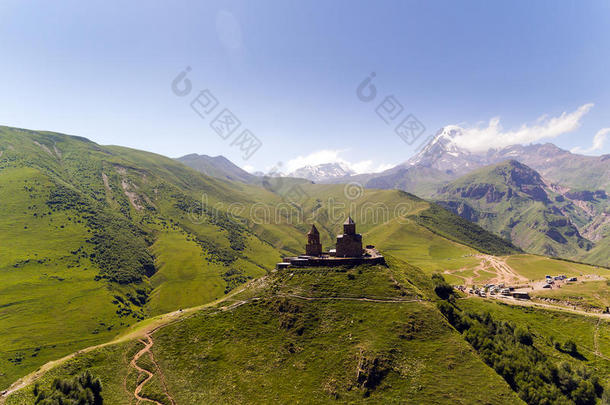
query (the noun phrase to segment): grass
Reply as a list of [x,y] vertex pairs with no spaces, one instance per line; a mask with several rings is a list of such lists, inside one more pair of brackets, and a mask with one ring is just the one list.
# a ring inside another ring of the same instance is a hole
[[610,305],[610,287],[605,279],[601,281],[597,281],[575,282],[564,285],[560,288],[556,288],[549,290],[537,291],[531,295],[540,298],[547,298],[564,302],[583,308],[599,310],[606,310]]
[[364,235],[367,240],[379,247],[382,251],[412,263],[428,273],[439,272],[446,270],[454,270],[469,266],[476,266],[480,261],[472,256],[478,251],[466,246],[448,240],[418,225],[411,221],[404,223],[400,221],[393,221],[388,224],[373,229]]
[[[45,387],[50,385],[55,378],[67,377],[77,375],[83,370],[90,370],[92,374],[100,378],[102,383],[102,395],[105,403],[116,405],[127,405],[131,403],[133,398],[130,394],[136,386],[136,374],[128,369],[128,361],[142,346],[138,341],[132,341],[99,349],[94,352],[79,356],[67,363],[61,365],[45,374],[39,382],[40,386]],[[7,400],[7,404],[21,405],[32,404],[34,397],[32,391],[33,387],[27,387],[10,396]]]
[[[586,210],[579,208],[577,203],[548,189],[538,173],[516,161],[509,161],[475,170],[443,187],[436,196],[444,206],[450,206],[456,212],[460,212],[487,230],[501,236],[530,253],[574,259],[605,265],[609,263],[608,249],[603,250],[607,243],[602,239],[598,244],[600,248],[595,248],[593,243],[579,234],[578,229],[588,229],[607,209],[607,199],[595,199],[588,201]],[[496,251],[491,253],[505,255]]]
[[128,319],[117,316],[112,291],[102,287],[94,279],[98,272],[94,265],[86,258],[72,253],[80,248],[88,235],[86,228],[79,218],[64,212],[48,213],[45,203],[45,195],[52,184],[36,169],[28,168],[22,170],[6,169],[1,172],[0,200],[2,204],[2,215],[0,219],[0,244],[3,248],[0,257],[0,356],[0,387],[7,386],[18,377],[35,369],[41,364],[82,347],[105,341],[115,335],[117,330],[130,323]]
[[203,253],[197,243],[188,239],[183,233],[176,231],[165,231],[160,233],[152,248],[158,270],[150,280],[154,289],[148,304],[149,314],[154,315],[169,312],[181,308],[191,307],[212,301],[224,295],[225,283],[221,276],[224,266],[211,263],[203,259]]
[[557,275],[565,275],[569,277],[576,276],[580,276],[590,274],[595,274],[603,276],[610,276],[610,270],[604,268],[578,263],[554,259],[542,256],[530,255],[515,255],[507,258],[507,263],[520,274],[529,279],[534,280],[544,279],[546,275],[556,276]]

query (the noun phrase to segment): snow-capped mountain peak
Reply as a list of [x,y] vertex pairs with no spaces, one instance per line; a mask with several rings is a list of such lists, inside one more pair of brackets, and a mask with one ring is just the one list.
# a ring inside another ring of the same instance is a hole
[[470,152],[465,149],[459,147],[455,139],[462,135],[462,128],[455,125],[449,125],[440,129],[432,140],[418,153],[407,161],[407,164],[412,166],[417,165],[428,167],[432,167],[441,164],[447,170],[452,170],[456,168],[461,164],[463,156],[470,155]]
[[319,181],[343,177],[354,174],[356,173],[346,164],[341,162],[335,162],[333,163],[327,163],[316,165],[307,165],[296,170],[290,173],[289,176],[303,178],[314,181]]

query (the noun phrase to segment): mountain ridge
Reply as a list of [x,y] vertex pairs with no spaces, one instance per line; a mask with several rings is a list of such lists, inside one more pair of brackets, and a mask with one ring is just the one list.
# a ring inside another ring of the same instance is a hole
[[239,181],[248,184],[253,184],[257,179],[257,177],[240,168],[224,156],[220,155],[212,157],[205,154],[201,155],[193,153],[175,159],[176,160],[200,172],[209,176],[235,181]]
[[[598,242],[604,238],[607,231],[607,223],[608,197],[605,191],[599,190],[592,192],[573,192],[566,188],[557,186],[544,179],[538,172],[516,160],[509,160],[499,164],[483,167],[461,177],[439,188],[432,198],[446,208],[463,217],[482,226],[488,230],[502,236],[527,251],[545,255],[577,259],[587,258],[589,253],[594,247],[594,242],[586,236]],[[608,265],[610,257],[601,259],[588,259],[595,264]]]

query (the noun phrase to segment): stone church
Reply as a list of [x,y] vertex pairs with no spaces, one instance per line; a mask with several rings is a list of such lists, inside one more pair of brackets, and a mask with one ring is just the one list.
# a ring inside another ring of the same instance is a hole
[[[336,257],[361,257],[364,253],[362,245],[362,235],[356,233],[356,224],[349,216],[343,225],[344,233],[337,236],[336,248],[334,252],[332,250],[330,254]],[[311,256],[322,256],[322,246],[320,242],[320,234],[314,224],[307,235],[306,255]]]
[[284,257],[282,262],[276,264],[276,268],[279,270],[288,268],[293,266],[297,267],[328,266],[352,266],[366,263],[371,264],[385,264],[385,259],[372,245],[368,245],[363,250],[362,238],[361,234],[356,233],[356,224],[349,216],[343,225],[343,234],[337,236],[336,249],[332,249],[328,252],[323,252],[320,240],[320,234],[317,228],[313,225],[307,235],[306,254],[295,257]]

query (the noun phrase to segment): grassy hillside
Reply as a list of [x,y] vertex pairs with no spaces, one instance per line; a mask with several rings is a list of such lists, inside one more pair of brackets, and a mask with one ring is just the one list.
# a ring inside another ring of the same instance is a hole
[[[0,259],[0,380],[1,388],[44,362],[89,345],[105,341],[140,319],[158,313],[207,302],[224,295],[224,291],[272,268],[280,257],[279,251],[256,237],[244,224],[235,222],[222,211],[210,212],[202,209],[201,196],[205,192],[210,205],[222,201],[251,203],[255,195],[237,186],[203,176],[170,159],[161,156],[119,147],[102,147],[82,138],[1,127],[0,132],[0,243],[3,247]],[[272,193],[266,192],[271,202],[275,197]]]
[[[141,390],[144,395],[169,404],[165,390],[176,403],[233,403],[290,402],[313,403],[336,402],[465,403],[481,402],[503,404],[520,402],[504,381],[483,363],[457,332],[445,322],[433,303],[430,279],[408,264],[390,257],[390,266],[362,266],[350,269],[302,269],[269,275],[263,281],[224,305],[224,309],[210,308],[161,329],[153,334],[152,352],[158,368],[149,359],[140,363],[143,368],[150,367],[156,376]],[[128,404],[131,400],[138,376],[128,367],[128,361],[143,345],[125,343],[82,355],[54,370],[41,381],[44,388],[56,376],[67,377],[88,368],[103,381],[105,398],[111,399],[113,404]],[[26,389],[9,398],[7,404],[17,404],[32,397],[31,389]]]

